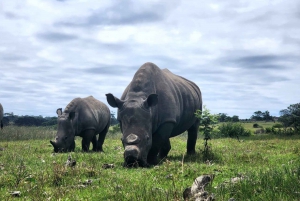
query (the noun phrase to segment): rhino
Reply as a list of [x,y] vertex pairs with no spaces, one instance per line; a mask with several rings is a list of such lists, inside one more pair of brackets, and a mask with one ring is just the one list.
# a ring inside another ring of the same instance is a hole
[[0,104],[0,119],[1,129],[3,129],[3,108],[1,102]]
[[[89,151],[90,141],[93,145],[93,151],[103,151],[102,144],[103,146],[104,141],[110,125],[110,117],[111,119],[110,111],[106,104],[103,103],[96,99],[92,96],[89,96],[85,98],[76,98],[71,101],[62,112],[62,108],[58,108],[56,112],[58,116],[58,126],[57,133],[55,141],[50,141],[54,148],[54,152],[61,152],[74,151],[75,145],[75,136],[79,136],[82,137],[82,151]],[[97,134],[99,134],[98,141],[97,140]]]
[[136,166],[147,167],[158,164],[158,159],[166,158],[171,148],[170,138],[181,134],[188,130],[187,149],[187,154],[194,154],[199,124],[199,120],[195,116],[196,110],[202,110],[202,98],[201,91],[195,83],[180,76],[174,74],[167,69],[161,69],[152,63],[149,62],[144,64],[138,69],[133,78],[119,99],[110,93],[106,94],[108,104],[112,107],[117,108],[117,118],[120,123],[122,135],[122,142],[124,149],[124,166]]

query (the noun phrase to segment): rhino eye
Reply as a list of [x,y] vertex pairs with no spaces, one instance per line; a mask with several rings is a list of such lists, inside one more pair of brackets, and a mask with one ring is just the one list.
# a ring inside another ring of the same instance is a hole
[[68,136],[65,136],[64,139],[67,140]]

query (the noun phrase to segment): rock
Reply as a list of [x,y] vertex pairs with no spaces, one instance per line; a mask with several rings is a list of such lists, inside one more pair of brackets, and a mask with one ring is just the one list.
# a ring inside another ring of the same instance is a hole
[[21,193],[20,191],[11,191],[10,194],[11,195],[15,197],[20,197]]
[[114,164],[103,164],[102,167],[104,169],[114,168],[115,167]]
[[213,194],[209,195],[209,192],[205,191],[205,187],[210,183],[213,181],[214,175],[203,175],[201,176],[196,178],[191,187],[185,189],[184,193],[183,191],[183,196],[184,200],[188,200],[203,201],[211,201],[215,200]]
[[210,181],[211,183],[214,177],[214,175],[203,175],[195,179],[194,183],[192,185],[191,190],[191,194],[194,195],[199,192],[203,192],[206,185],[210,183]]
[[66,162],[66,166],[74,167],[76,165],[76,161],[72,159],[71,155],[69,155],[67,161]]

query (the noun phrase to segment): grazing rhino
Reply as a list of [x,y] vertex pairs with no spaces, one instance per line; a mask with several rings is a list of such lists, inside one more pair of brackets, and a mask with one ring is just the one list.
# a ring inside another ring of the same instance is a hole
[[1,129],[3,129],[3,108],[1,102],[0,104],[0,119]]
[[[88,152],[91,141],[93,145],[93,151],[103,151],[102,145],[103,145],[105,137],[110,125],[110,119],[111,117],[109,108],[103,103],[91,96],[84,98],[76,98],[71,101],[66,107],[63,113],[61,108],[57,109],[58,119],[58,128],[56,137],[56,141],[50,141],[54,148],[54,151],[57,152],[74,151],[75,145],[75,136],[79,136],[82,137],[82,150]],[[98,143],[96,135],[99,134]]]
[[129,166],[135,164],[142,166],[154,165],[158,163],[157,156],[161,159],[166,157],[171,147],[169,138],[180,134],[188,130],[187,149],[187,154],[194,154],[199,124],[199,120],[195,116],[196,109],[202,110],[202,97],[201,92],[196,84],[182,77],[176,75],[172,73],[167,69],[162,70],[152,63],[144,63],[135,74],[132,80],[123,93],[121,99],[116,98],[111,94],[106,94],[109,105],[118,109],[117,118],[120,123],[120,127],[123,135],[121,140],[125,149],[124,154],[124,166]]

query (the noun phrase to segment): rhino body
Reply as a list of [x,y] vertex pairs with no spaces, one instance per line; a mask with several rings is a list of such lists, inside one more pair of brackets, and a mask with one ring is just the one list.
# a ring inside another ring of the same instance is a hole
[[123,93],[122,97],[119,99],[110,94],[106,94],[108,102],[110,106],[118,108],[118,118],[123,136],[122,142],[125,149],[124,154],[124,165],[126,166],[134,163],[143,166],[154,165],[158,163],[157,156],[161,159],[166,157],[171,147],[169,138],[176,136],[188,130],[187,151],[188,154],[194,154],[199,124],[199,120],[195,116],[196,109],[202,110],[202,97],[201,92],[196,84],[182,77],[176,75],[172,73],[167,69],[162,70],[152,63],[144,63],[135,74],[132,80]]
[[1,129],[3,129],[3,108],[1,102],[0,104],[0,119]]
[[[93,151],[103,151],[102,146],[104,142],[106,134],[108,131],[110,124],[110,119],[111,117],[109,108],[103,103],[91,96],[84,98],[76,98],[71,101],[66,107],[63,113],[61,108],[57,109],[58,119],[58,128],[55,142],[54,140],[49,142],[54,146],[54,151],[57,152],[74,151],[75,145],[75,136],[79,136],[82,137],[82,150],[88,152],[91,141],[93,145]],[[97,134],[100,134],[97,141]]]

